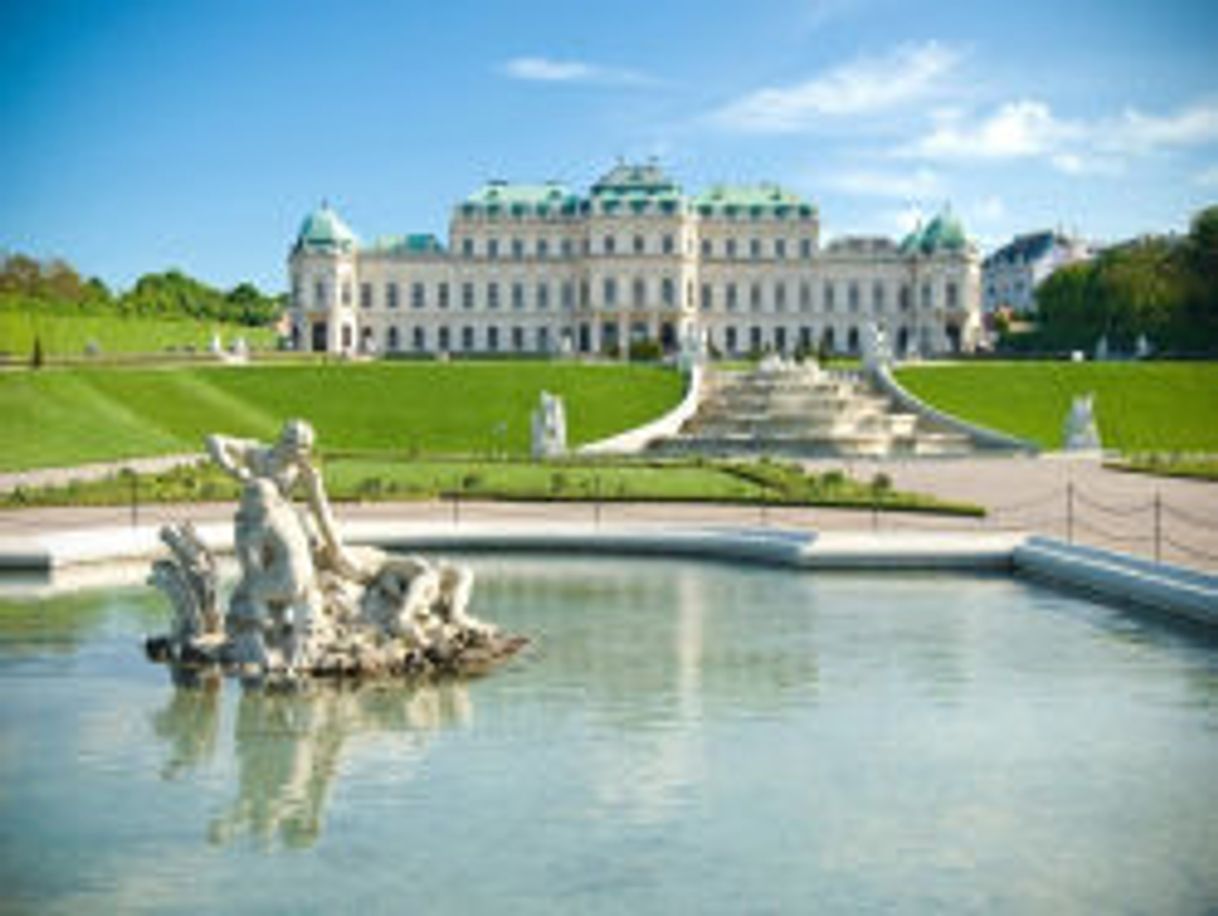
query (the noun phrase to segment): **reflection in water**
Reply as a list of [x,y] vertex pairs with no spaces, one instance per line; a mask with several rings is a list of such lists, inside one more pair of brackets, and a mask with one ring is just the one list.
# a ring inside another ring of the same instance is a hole
[[[432,733],[451,724],[467,724],[473,717],[467,686],[457,681],[413,687],[374,685],[347,688],[326,684],[288,691],[244,690],[236,703],[233,737],[238,776],[238,796],[208,827],[210,841],[223,845],[245,832],[267,847],[277,838],[288,848],[309,847],[322,833],[324,811],[346,741],[357,734],[385,732],[405,733],[410,739],[406,756],[422,757]],[[209,678],[191,686],[177,686],[168,704],[153,716],[154,732],[168,744],[162,775],[169,780],[210,760],[216,752],[222,711],[220,678]]]

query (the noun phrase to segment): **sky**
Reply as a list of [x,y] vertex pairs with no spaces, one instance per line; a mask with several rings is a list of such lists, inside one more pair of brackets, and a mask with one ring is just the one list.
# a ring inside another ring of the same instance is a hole
[[304,215],[326,198],[362,238],[410,232],[446,234],[451,207],[491,177],[531,183],[558,178],[582,190],[617,161],[655,158],[690,193],[717,182],[778,182],[819,205],[824,236],[860,233],[900,236],[920,217],[950,206],[984,251],[1020,232],[1059,227],[1105,243],[1147,232],[1184,231],[1193,212],[1218,200],[1218,2],[1103,0],[988,2],[844,0],[469,2],[233,2],[0,0],[0,250],[61,257],[121,288],[145,272],[176,267],[222,287],[249,279],[269,290],[284,289],[286,252]]

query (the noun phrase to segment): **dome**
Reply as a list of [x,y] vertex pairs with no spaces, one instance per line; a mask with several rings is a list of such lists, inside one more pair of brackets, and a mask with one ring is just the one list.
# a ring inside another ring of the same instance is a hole
[[922,232],[917,245],[924,254],[932,254],[939,250],[954,251],[963,250],[967,244],[965,233],[959,220],[949,211],[944,211],[933,218]]
[[321,206],[308,215],[301,224],[296,241],[296,247],[327,250],[348,251],[357,244],[356,236],[333,209],[324,201]]

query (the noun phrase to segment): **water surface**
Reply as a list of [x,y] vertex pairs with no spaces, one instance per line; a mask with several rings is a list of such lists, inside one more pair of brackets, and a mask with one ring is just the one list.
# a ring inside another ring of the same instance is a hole
[[297,912],[710,913],[773,912],[1196,913],[1218,904],[1218,656],[1213,646],[1070,596],[1002,577],[818,574],[693,562],[476,556],[475,611],[537,641],[531,651],[491,678],[412,691],[388,688],[268,695],[225,684],[184,691],[139,654],[140,635],[160,627],[166,612],[159,595],[136,587],[0,606],[0,889],[6,909],[46,912]]

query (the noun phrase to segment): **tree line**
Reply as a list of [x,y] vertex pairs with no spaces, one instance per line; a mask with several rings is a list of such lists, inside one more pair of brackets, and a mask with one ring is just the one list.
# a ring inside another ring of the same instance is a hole
[[1093,260],[1064,267],[1051,274],[1037,290],[1036,327],[1029,332],[1003,335],[1002,342],[1010,348],[1043,350],[1090,349],[1103,337],[1114,351],[1132,352],[1142,336],[1160,353],[1187,354],[1218,354],[1218,205],[1197,212],[1186,235],[1148,236],[1108,248]]
[[268,325],[280,317],[285,303],[284,295],[266,295],[251,283],[243,282],[226,291],[211,286],[174,269],[142,275],[131,289],[118,293],[111,290],[98,277],[86,278],[62,258],[41,260],[16,252],[0,258],[0,306],[7,308],[171,318],[188,318],[260,326]]

